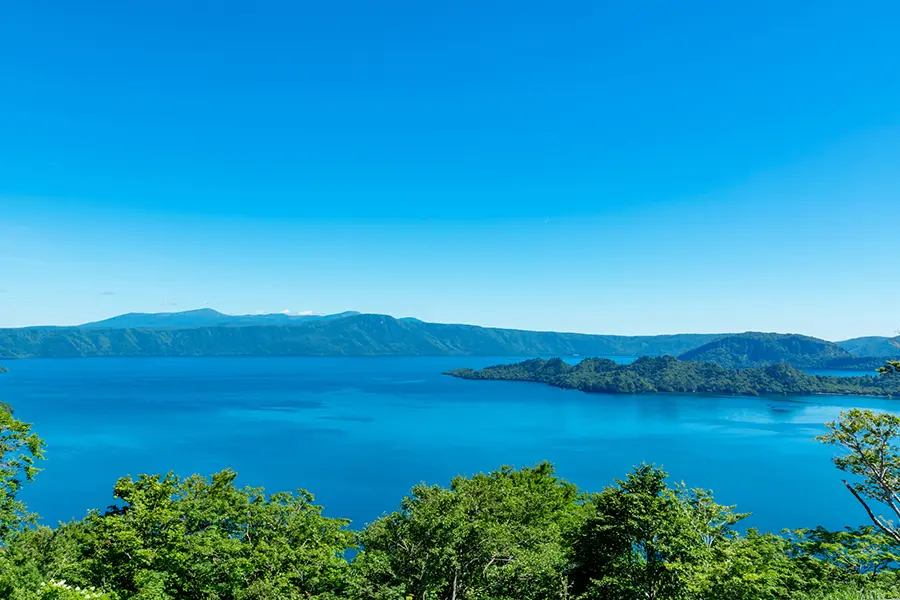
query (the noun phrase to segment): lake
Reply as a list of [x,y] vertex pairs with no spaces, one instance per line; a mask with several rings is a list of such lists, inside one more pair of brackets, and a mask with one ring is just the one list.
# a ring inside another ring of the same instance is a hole
[[657,395],[639,396],[592,395],[530,383],[467,381],[440,375],[445,370],[461,367],[477,368],[518,359],[471,357],[409,358],[115,358],[6,361],[10,372],[0,377],[0,392],[48,443],[48,461],[23,498],[48,523],[82,517],[89,508],[110,505],[113,485],[119,476],[149,472],[210,473],[229,466],[238,471],[241,484],[260,485],[271,491],[305,488],[314,493],[328,515],[351,518],[358,527],[397,507],[401,497],[418,481],[446,485],[452,476],[494,469],[502,464],[527,465],[546,459],[555,463],[560,474],[586,490],[597,491],[642,461],[658,463],[689,486],[713,489],[718,500],[754,514],[745,524],[769,530],[821,524],[832,528],[865,522],[865,516],[841,483],[841,475],[829,462],[834,451],[812,440],[827,422],[852,405],[893,411],[897,401],[846,397],[748,398]]

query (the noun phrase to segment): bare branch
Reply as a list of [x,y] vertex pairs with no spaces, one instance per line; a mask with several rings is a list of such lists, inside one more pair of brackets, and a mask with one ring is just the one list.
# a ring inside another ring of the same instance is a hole
[[873,512],[866,502],[846,480],[842,481],[847,488],[860,503],[864,508],[867,513],[874,524],[886,534],[896,541],[900,543],[900,533],[892,528],[884,524]]

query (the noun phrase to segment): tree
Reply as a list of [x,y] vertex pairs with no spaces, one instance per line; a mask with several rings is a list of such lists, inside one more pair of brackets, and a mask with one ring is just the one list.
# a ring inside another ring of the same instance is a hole
[[900,562],[900,552],[897,546],[897,542],[873,526],[865,526],[856,529],[848,527],[838,531],[831,531],[821,528],[795,530],[793,543],[796,554],[815,558],[854,576],[867,576],[874,578],[891,565]]
[[353,598],[390,599],[411,597],[420,600],[505,600],[548,600],[568,597],[566,540],[578,527],[582,519],[583,509],[577,488],[556,477],[551,464],[544,463],[517,471],[507,466],[488,474],[454,478],[449,488],[420,484],[402,501],[400,509],[372,523],[359,536],[363,550],[353,563],[354,577]]
[[123,505],[111,508],[104,514],[92,513],[69,534],[79,538],[87,573],[78,584],[117,590],[120,597],[145,600],[258,599],[331,598],[341,589],[347,565],[343,555],[352,545],[352,535],[346,528],[347,520],[325,518],[308,492],[277,493],[267,497],[261,488],[236,488],[234,471],[225,470],[210,477],[193,476],[181,479],[172,474],[121,478],[115,486],[115,496]]
[[31,432],[31,424],[25,423],[15,418],[9,410],[0,410],[0,547],[4,544],[10,534],[25,525],[34,521],[35,516],[27,511],[25,504],[18,499],[18,494],[24,485],[32,481],[39,470],[36,465],[37,461],[43,458],[44,443],[37,435]]
[[[0,400],[0,411],[4,411],[13,414],[14,412],[13,407],[9,404]],[[7,369],[0,365],[0,374],[6,373]]]
[[883,375],[889,375],[900,374],[900,360],[888,360],[886,365],[879,368],[878,372]]
[[801,590],[806,591],[810,587],[801,564],[790,556],[790,542],[783,537],[769,533],[760,533],[751,527],[744,536],[737,537],[729,543],[719,544],[706,568],[701,574],[698,597],[707,600],[782,600],[793,597],[792,593]]
[[644,464],[591,499],[592,512],[574,544],[574,590],[588,599],[631,600],[643,599],[650,600],[687,598],[700,593],[704,583],[704,573],[710,566],[720,546],[730,543],[736,536],[733,526],[747,515],[735,513],[732,507],[716,504],[709,492],[677,486],[671,489],[666,483],[667,473],[658,468]]
[[826,423],[829,433],[816,437],[821,442],[834,445],[844,449],[846,454],[834,458],[833,462],[840,470],[860,477],[862,481],[850,482],[844,478],[843,483],[862,506],[873,523],[884,533],[900,543],[900,527],[891,520],[875,513],[871,502],[876,502],[889,508],[895,519],[900,517],[900,450],[895,443],[900,432],[900,417],[886,413],[876,413],[869,410],[853,409],[842,413],[837,421]]

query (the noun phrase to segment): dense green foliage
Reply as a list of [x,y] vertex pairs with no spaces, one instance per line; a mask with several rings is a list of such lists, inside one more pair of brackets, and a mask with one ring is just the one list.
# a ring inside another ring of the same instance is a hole
[[506,467],[487,474],[455,478],[449,488],[418,484],[395,512],[386,515],[354,534],[362,550],[350,561],[343,556],[355,538],[345,521],[323,517],[307,493],[264,495],[261,490],[236,488],[232,472],[182,479],[170,475],[124,478],[115,487],[122,505],[58,527],[29,529],[7,536],[0,552],[0,599],[82,598],[97,593],[105,600],[285,600],[308,598],[324,600],[455,600],[723,600],[806,600],[841,591],[864,590],[879,599],[897,591],[897,542],[869,527],[841,531],[799,530],[784,536],[736,530],[744,515],[715,502],[710,492],[669,484],[663,470],[645,464],[597,494],[586,494],[556,476],[549,463],[518,470]]
[[68,327],[50,328],[0,329],[0,358],[127,356],[221,356],[244,355],[366,356],[381,355],[428,356],[459,355],[499,356],[568,355],[601,355],[676,354],[709,341],[718,336],[705,334],[693,334],[637,337],[591,335],[484,328],[475,326],[428,323],[412,319],[397,319],[382,315],[363,314],[334,319],[314,320],[293,325],[260,325],[149,329],[114,328],[106,329]]
[[622,480],[591,498],[589,515],[574,542],[572,571],[573,591],[578,597],[591,599],[696,598],[709,597],[713,592],[709,570],[716,560],[720,548],[734,543],[738,537],[733,526],[745,516],[734,512],[733,508],[716,504],[710,493],[702,490],[689,490],[681,486],[671,489],[666,483],[666,474],[659,469],[643,464]]
[[516,471],[509,468],[470,478],[456,477],[449,488],[419,485],[402,502],[399,510],[383,517],[360,533],[360,543],[364,549],[353,564],[355,576],[351,597],[384,600],[412,596],[416,598],[484,598],[530,600],[568,597],[570,584],[565,574],[569,563],[568,546],[584,519],[586,512],[580,495],[574,486],[558,479],[549,463]]
[[268,497],[259,489],[240,489],[234,486],[235,473],[226,470],[208,479],[196,476],[181,480],[173,475],[124,478],[115,485],[115,496],[123,504],[102,514],[94,512],[79,524],[70,526],[80,538],[79,548],[84,567],[81,583],[97,585],[126,595],[191,600],[249,597],[303,598],[312,595],[325,598],[341,586],[347,566],[342,554],[352,545],[352,536],[346,529],[346,521],[324,518],[308,493],[279,493]]
[[585,392],[638,394],[643,393],[706,393],[724,395],[840,394],[888,396],[900,395],[900,373],[857,377],[837,377],[808,375],[786,364],[778,364],[752,369],[727,369],[712,363],[688,362],[667,356],[663,357],[643,357],[631,364],[623,365],[608,359],[587,358],[576,365],[570,365],[559,359],[534,359],[515,364],[494,366],[481,370],[463,369],[447,372],[458,378],[481,380],[509,380],[539,382],[559,387],[577,389]]
[[25,483],[31,482],[38,471],[36,463],[43,455],[43,442],[31,430],[31,426],[15,418],[11,410],[0,406],[0,545],[6,536],[33,521],[33,517],[17,496]]

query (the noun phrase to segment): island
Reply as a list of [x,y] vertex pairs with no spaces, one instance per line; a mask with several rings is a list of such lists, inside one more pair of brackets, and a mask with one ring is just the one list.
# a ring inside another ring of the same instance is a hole
[[518,363],[493,366],[481,370],[459,369],[444,373],[454,377],[473,380],[498,380],[536,382],[585,392],[615,394],[678,393],[751,396],[772,395],[807,395],[822,394],[891,397],[900,396],[900,373],[872,376],[842,377],[809,375],[787,364],[782,363],[747,369],[728,369],[713,363],[685,361],[669,356],[656,357],[642,357],[629,364],[619,364],[609,359],[587,358],[573,366],[560,359],[533,359]]

